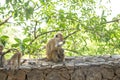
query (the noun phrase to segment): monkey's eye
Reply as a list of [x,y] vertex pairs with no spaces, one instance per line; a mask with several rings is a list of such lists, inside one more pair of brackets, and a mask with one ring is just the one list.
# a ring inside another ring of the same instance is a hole
[[54,36],[57,38],[58,36],[59,35]]

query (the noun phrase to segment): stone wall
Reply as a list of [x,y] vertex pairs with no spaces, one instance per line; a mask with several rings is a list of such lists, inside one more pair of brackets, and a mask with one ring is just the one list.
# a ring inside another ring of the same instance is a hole
[[66,58],[66,61],[64,62],[59,63],[45,62],[45,61],[41,59],[37,60],[33,60],[29,61],[29,59],[25,64],[21,66],[19,70],[8,70],[1,68],[0,71],[0,80],[120,80],[120,57],[119,55],[115,55],[113,56],[101,56],[95,57],[91,56],[87,57],[72,57]]

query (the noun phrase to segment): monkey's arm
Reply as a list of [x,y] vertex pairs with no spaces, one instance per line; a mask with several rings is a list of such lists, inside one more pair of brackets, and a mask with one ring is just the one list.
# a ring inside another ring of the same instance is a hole
[[4,53],[0,56],[3,56],[11,51],[11,49],[7,50],[6,52],[2,52]]
[[57,42],[55,45],[56,48],[61,47],[64,45],[65,41],[59,41],[61,42]]
[[4,52],[2,52],[0,59],[0,66],[3,67],[3,60],[4,62],[3,58],[4,60],[4,55],[10,52],[12,50],[9,49],[8,51]]
[[26,59],[24,60],[20,63],[20,65],[24,64],[27,60]]
[[20,52],[19,51],[19,50],[12,48],[13,49],[9,49],[5,52],[3,52],[2,56],[3,56],[8,53],[12,51]]

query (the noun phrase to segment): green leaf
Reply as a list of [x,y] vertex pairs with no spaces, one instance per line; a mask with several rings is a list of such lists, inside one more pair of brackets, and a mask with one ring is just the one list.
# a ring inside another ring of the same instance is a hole
[[33,14],[34,8],[32,7],[30,7],[28,8],[29,14]]
[[18,47],[19,46],[18,42],[17,44],[12,44],[12,47]]
[[21,43],[21,40],[18,38],[14,38],[14,39],[17,43]]
[[17,0],[21,3],[23,1],[19,0]]
[[76,29],[79,30],[80,29],[80,25],[79,22],[76,26]]
[[5,46],[7,42],[7,40],[10,38],[8,36],[4,35],[0,37],[0,43],[4,45]]
[[27,6],[29,6],[29,2],[31,1],[27,1],[25,4],[25,8]]
[[14,17],[15,19],[18,15],[18,11],[16,9],[14,12]]
[[25,10],[26,12],[26,19],[28,20],[33,13],[34,9],[33,7],[30,7]]
[[6,4],[7,4],[13,0],[6,0]]
[[43,4],[45,4],[45,0],[39,0],[41,4],[45,5]]
[[4,35],[0,37],[1,39],[5,40],[9,38],[9,36]]
[[101,17],[103,17],[105,13],[105,11],[103,9]]
[[22,51],[22,53],[25,49],[25,46],[22,44],[21,43],[20,48]]
[[24,42],[28,42],[32,39],[29,38],[26,38],[22,41]]

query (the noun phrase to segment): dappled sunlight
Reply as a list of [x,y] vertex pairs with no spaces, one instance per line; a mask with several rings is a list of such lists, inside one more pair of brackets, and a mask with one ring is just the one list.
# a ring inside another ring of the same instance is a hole
[[[59,32],[62,32],[66,41],[63,47],[65,50],[65,55],[68,56],[72,56],[91,55],[97,55],[112,54],[116,53],[117,54],[120,52],[119,47],[119,42],[120,44],[119,38],[120,34],[119,29],[120,31],[119,24],[120,26],[119,19],[119,5],[119,1],[113,0],[109,1],[109,0],[106,1],[102,0],[94,0],[88,1],[82,0],[84,1],[78,0],[76,3],[76,0],[71,1],[69,0],[51,0],[53,1],[45,0],[16,0],[10,1],[12,0],[6,0],[6,4],[4,0],[0,2],[1,9],[0,22],[0,34],[1,32],[0,39],[0,43],[4,44],[6,50],[10,48],[16,48],[20,51],[25,54],[24,58],[28,58],[32,55],[31,59],[32,58],[37,58],[39,54],[42,58],[46,56],[46,51],[41,47],[45,46],[49,39],[53,38],[55,33]],[[5,34],[9,38],[3,38]]]

